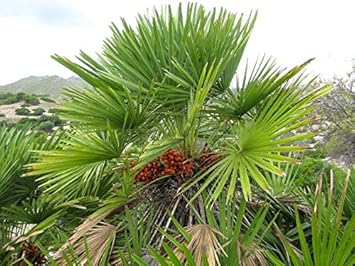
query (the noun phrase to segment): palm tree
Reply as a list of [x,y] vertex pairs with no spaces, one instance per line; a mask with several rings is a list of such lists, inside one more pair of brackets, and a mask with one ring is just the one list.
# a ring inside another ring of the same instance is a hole
[[[329,87],[310,88],[311,82],[302,73],[309,61],[289,70],[280,69],[272,59],[263,58],[250,67],[240,68],[240,62],[256,19],[256,12],[246,17],[230,13],[224,9],[208,11],[198,4],[189,4],[185,9],[180,5],[175,16],[170,6],[160,12],[154,10],[150,16],[138,16],[135,29],[123,20],[121,27],[111,24],[112,37],[105,40],[102,53],[95,58],[81,51],[77,62],[55,54],[54,59],[84,79],[91,86],[78,88],[67,88],[65,92],[66,100],[61,108],[62,117],[70,121],[72,129],[69,135],[60,142],[58,149],[39,152],[41,160],[31,164],[32,170],[29,176],[36,176],[41,188],[49,195],[60,194],[62,203],[89,197],[100,200],[100,206],[77,227],[67,241],[56,253],[55,258],[68,264],[76,260],[82,263],[103,264],[109,261],[118,265],[155,265],[179,265],[186,262],[190,265],[267,265],[266,249],[276,249],[267,242],[272,236],[272,225],[277,217],[268,216],[270,204],[257,195],[272,195],[268,175],[284,176],[281,164],[298,162],[289,154],[306,150],[305,141],[314,135],[310,133],[299,134],[297,130],[311,122],[312,102],[330,91]],[[286,257],[285,252],[272,253],[281,259]]]

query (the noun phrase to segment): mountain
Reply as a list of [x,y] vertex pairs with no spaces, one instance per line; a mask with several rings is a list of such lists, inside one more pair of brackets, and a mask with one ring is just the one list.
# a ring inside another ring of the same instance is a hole
[[83,84],[87,84],[79,77],[75,76],[65,79],[56,75],[50,76],[30,76],[26,78],[21,79],[13,83],[1,86],[0,87],[0,92],[11,92],[13,93],[24,92],[28,94],[47,94],[53,96],[59,96],[63,87],[69,86],[73,86]]

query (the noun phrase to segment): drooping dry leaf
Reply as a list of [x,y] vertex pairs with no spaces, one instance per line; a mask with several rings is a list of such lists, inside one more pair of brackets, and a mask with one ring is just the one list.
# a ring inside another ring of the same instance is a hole
[[[54,258],[60,261],[62,260],[63,254],[64,253],[68,253],[69,249],[72,247],[88,233],[90,233],[90,230],[95,230],[95,226],[99,223],[112,212],[112,209],[110,209],[96,216],[91,216],[84,221],[80,226],[79,225],[75,231],[75,232],[61,248],[55,253]],[[106,232],[107,234],[107,230],[105,230],[101,233]]]
[[[220,233],[213,229],[210,225],[206,224],[197,224],[199,225],[194,225],[188,228],[186,232],[191,236],[191,242],[187,243],[187,247],[191,252],[194,258],[195,262],[197,266],[201,266],[205,256],[210,266],[217,266],[221,265],[219,261],[219,255],[222,251],[224,254],[223,248],[218,241],[217,237]],[[180,251],[176,249],[175,251],[180,261],[184,261],[185,259],[184,255]]]
[[[94,226],[88,230],[86,234],[77,241],[71,246],[75,254],[78,258],[80,265],[88,265],[88,260],[89,258],[92,266],[99,265],[104,253],[108,248],[111,249],[112,243],[114,243],[116,232],[116,227],[110,224],[104,223],[99,223]],[[58,259],[62,265],[66,265],[65,261],[62,257]],[[71,256],[70,252],[69,254],[65,254],[69,257]],[[66,252],[64,250],[62,254]]]

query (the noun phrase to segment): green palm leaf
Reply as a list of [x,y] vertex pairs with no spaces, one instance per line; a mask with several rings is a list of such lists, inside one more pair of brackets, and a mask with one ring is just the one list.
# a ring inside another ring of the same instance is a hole
[[105,42],[103,55],[96,61],[82,51],[80,58],[82,66],[58,55],[53,56],[56,60],[76,73],[93,86],[102,89],[112,88],[119,91],[123,84],[133,90],[140,88],[149,89],[153,86],[156,90],[156,101],[170,109],[180,105],[185,105],[190,96],[190,89],[195,90],[201,75],[207,65],[207,73],[212,64],[221,64],[221,71],[215,82],[213,90],[220,93],[227,89],[237,68],[255,21],[256,16],[252,14],[245,20],[223,10],[209,12],[205,11],[203,7],[196,4],[189,4],[184,15],[181,4],[175,18],[170,6],[160,14],[155,10],[152,17],[139,17],[136,31],[122,19],[123,29],[119,30],[115,25],[110,26],[114,36]]
[[[306,92],[307,86],[299,90],[300,83],[299,79],[286,87],[282,86],[262,102],[258,111],[253,118],[238,122],[231,128],[231,132],[224,140],[216,143],[221,147],[221,151],[223,158],[213,167],[209,170],[203,173],[189,185],[185,188],[188,189],[201,180],[205,178],[204,184],[192,200],[196,198],[206,187],[210,185],[215,189],[211,196],[210,203],[217,199],[227,184],[236,184],[239,177],[244,196],[250,199],[251,193],[250,176],[262,189],[268,189],[268,183],[262,171],[270,172],[281,176],[284,172],[274,164],[275,162],[286,161],[291,162],[295,160],[281,154],[285,152],[293,152],[302,151],[306,148],[298,145],[292,145],[293,142],[300,141],[311,138],[313,135],[308,133],[301,135],[286,136],[287,134],[309,122],[306,116],[312,109],[309,105],[314,100],[330,91],[329,86],[322,87]],[[229,187],[229,191],[228,195],[232,196],[235,190],[235,185]],[[295,73],[299,72],[301,67],[298,67],[288,73]]]
[[[108,167],[111,163],[115,166],[119,165],[111,160],[119,158],[124,149],[127,144],[125,135],[111,129],[109,132],[89,133],[84,133],[81,131],[77,131],[60,143],[61,149],[56,150],[39,152],[42,161],[31,164],[32,170],[28,175],[33,176],[40,176],[38,180],[43,188],[50,193],[64,191],[68,199],[88,195],[93,196],[104,193],[112,188],[114,173],[110,171],[106,172],[106,170],[111,170],[113,166]],[[108,182],[108,187],[103,187],[104,181]],[[104,190],[99,193],[102,188]]]
[[[316,193],[316,200],[313,211],[311,224],[312,230],[312,238],[311,243],[307,242],[298,210],[296,209],[296,214],[297,228],[302,254],[298,255],[287,239],[279,232],[278,234],[294,265],[350,265],[354,260],[353,252],[355,245],[353,229],[355,225],[355,215],[352,215],[351,219],[343,225],[341,224],[345,199],[350,176],[350,171],[349,171],[342,190],[341,196],[335,206],[333,204],[333,187],[331,186],[328,192],[328,199],[321,195],[322,179],[320,179]],[[337,209],[334,216],[334,206]]]

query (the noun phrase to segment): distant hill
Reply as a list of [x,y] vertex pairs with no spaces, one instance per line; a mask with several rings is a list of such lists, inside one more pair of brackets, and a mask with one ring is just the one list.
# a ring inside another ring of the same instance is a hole
[[11,92],[13,93],[24,92],[28,94],[45,94],[50,95],[56,97],[60,95],[63,87],[76,85],[83,84],[87,84],[79,77],[73,76],[67,79],[65,79],[56,75],[51,76],[30,76],[26,78],[21,79],[13,83],[1,86],[0,87],[0,92]]

